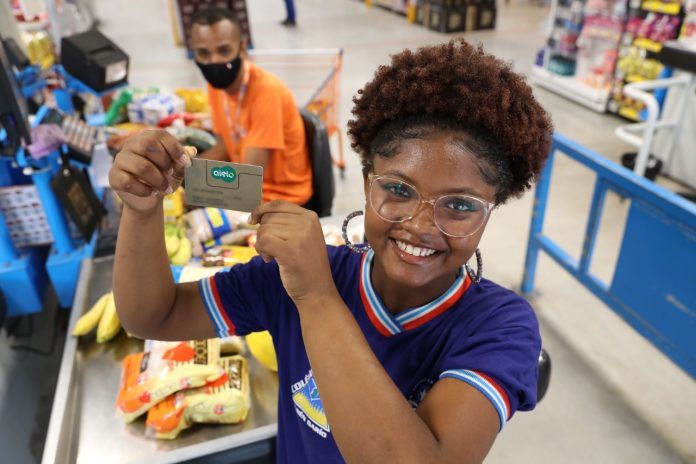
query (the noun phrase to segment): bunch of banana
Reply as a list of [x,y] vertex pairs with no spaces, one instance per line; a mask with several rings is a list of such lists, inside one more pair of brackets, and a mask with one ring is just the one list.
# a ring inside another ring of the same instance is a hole
[[113,338],[119,333],[121,326],[116,311],[115,304],[112,293],[108,292],[101,297],[88,311],[81,316],[75,325],[72,332],[72,336],[80,336],[85,335],[96,328],[97,332],[96,338],[98,343],[103,343]]
[[192,244],[190,240],[186,235],[183,227],[175,223],[169,223],[165,225],[165,243],[170,262],[175,265],[184,265],[188,263],[192,256]]

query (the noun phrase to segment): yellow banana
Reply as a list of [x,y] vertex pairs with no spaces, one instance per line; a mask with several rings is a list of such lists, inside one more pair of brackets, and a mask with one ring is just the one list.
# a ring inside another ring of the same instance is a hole
[[88,333],[98,325],[108,301],[111,297],[109,292],[100,297],[96,303],[85,313],[79,318],[74,327],[72,333],[73,336],[81,336]]
[[113,338],[119,333],[121,326],[116,312],[115,303],[112,295],[110,292],[109,298],[97,328],[97,343],[103,343]]
[[167,253],[170,258],[175,255],[181,246],[181,242],[180,238],[176,235],[165,235],[165,242]]
[[170,260],[172,264],[177,265],[183,265],[187,264],[190,260],[192,256],[192,246],[191,241],[185,237],[180,239],[181,243],[178,250],[175,255],[172,256]]

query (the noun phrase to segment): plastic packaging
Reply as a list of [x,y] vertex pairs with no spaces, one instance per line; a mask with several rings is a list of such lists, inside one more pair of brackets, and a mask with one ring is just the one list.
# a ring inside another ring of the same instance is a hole
[[126,422],[131,422],[168,396],[179,391],[202,386],[207,382],[213,382],[225,374],[219,363],[219,342],[215,339],[210,340],[177,342],[145,341],[145,352],[129,355],[123,361],[123,369],[117,403],[117,407]]
[[220,365],[224,370],[225,374],[215,381],[207,383],[204,387],[177,393],[169,397],[148,411],[146,423],[146,433],[159,439],[175,439],[181,431],[189,427],[194,423],[217,423],[232,424],[242,422],[246,418],[250,405],[249,378],[247,360],[241,356],[232,356],[220,359]]
[[225,244],[230,245],[243,243],[253,228],[247,224],[248,213],[238,212],[214,208],[203,208],[190,211],[184,215],[184,219],[189,237],[193,242],[193,256],[201,256],[204,251],[218,245]]

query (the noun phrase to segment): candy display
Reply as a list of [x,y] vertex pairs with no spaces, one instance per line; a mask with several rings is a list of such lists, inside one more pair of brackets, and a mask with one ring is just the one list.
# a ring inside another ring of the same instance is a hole
[[647,80],[652,80],[662,77],[664,66],[654,58],[654,54],[660,51],[663,42],[677,38],[682,25],[682,2],[678,0],[659,1],[645,0],[640,4],[640,8],[631,10],[626,22],[626,27],[621,39],[621,47],[619,51],[619,57],[612,81],[612,94],[607,106],[608,111],[618,114],[631,120],[637,121],[641,119],[641,114],[644,109],[643,103],[627,97],[623,94],[623,86],[629,83]]

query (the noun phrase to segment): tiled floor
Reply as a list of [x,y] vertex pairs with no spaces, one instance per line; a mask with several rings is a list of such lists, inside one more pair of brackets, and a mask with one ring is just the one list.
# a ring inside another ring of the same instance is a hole
[[[541,320],[544,345],[552,355],[554,368],[549,394],[534,413],[519,413],[502,432],[487,461],[493,463],[665,463],[696,462],[696,384],[687,376],[548,259],[541,259],[533,303]],[[250,0],[248,4],[255,47],[259,50],[269,49],[342,47],[345,51],[340,100],[342,127],[350,117],[351,97],[369,79],[378,65],[387,61],[390,53],[447,40],[447,36],[406,24],[405,19],[379,9],[369,9],[356,0],[297,0],[299,27],[290,30],[279,26],[284,14],[281,0]],[[167,88],[202,85],[202,78],[182,50],[174,46],[166,0],[132,0],[104,1],[94,2],[105,33],[131,55],[131,84]],[[535,55],[545,38],[540,34],[548,10],[525,0],[514,0],[509,4],[500,4],[497,30],[467,33],[468,40],[482,43],[486,50],[512,61],[516,70],[528,74]],[[482,244],[488,277],[514,289],[520,287],[531,206],[530,194],[494,212]],[[579,250],[593,182],[592,176],[568,160],[558,159],[546,228],[563,246]],[[589,111],[554,94],[538,89],[537,95],[553,117],[557,130],[613,160],[630,149],[616,139],[612,130],[623,121]],[[610,277],[626,207],[618,198],[609,195],[593,269],[602,278]],[[346,142],[346,179],[338,181],[335,212],[342,215],[364,205],[359,163]],[[3,425],[8,411],[7,400],[0,407]],[[26,451],[10,462],[29,462]]]

